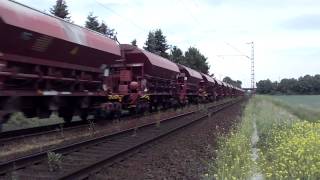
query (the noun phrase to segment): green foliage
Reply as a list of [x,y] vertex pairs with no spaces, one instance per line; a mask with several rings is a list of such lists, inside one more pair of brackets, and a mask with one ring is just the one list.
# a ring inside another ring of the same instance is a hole
[[61,169],[62,165],[62,154],[60,154],[52,152],[48,152],[47,154],[48,160],[49,169],[51,172],[58,171]]
[[148,51],[156,54],[165,58],[168,58],[169,56],[167,52],[165,52],[169,49],[169,45],[167,43],[166,36],[164,36],[161,30],[162,29],[157,29],[153,31],[151,31],[149,32],[147,40],[145,43],[145,45],[143,48]]
[[203,73],[208,74],[208,73],[210,66],[209,66],[207,61],[207,57],[206,57],[202,54],[200,52],[197,48],[193,47],[190,47],[185,53],[185,57],[183,63],[183,65],[185,65],[195,70],[199,71]]
[[94,13],[90,12],[85,23],[85,27],[92,30],[99,32],[100,30],[100,25],[98,19],[98,17],[93,15],[93,14]]
[[116,33],[115,29],[111,29],[103,22],[102,22],[99,27],[98,33],[99,32],[103,34],[112,39],[116,40],[117,31]]
[[245,115],[240,125],[232,132],[227,136],[220,136],[220,139],[218,141],[218,146],[217,157],[209,167],[209,173],[205,174],[205,179],[248,179],[252,176],[255,163],[251,156],[251,136],[253,132],[252,119],[253,121],[252,114],[255,108],[252,102],[245,108]]
[[319,179],[320,175],[319,167],[320,169],[320,161],[318,153],[320,149],[320,143],[319,139],[320,135],[320,128],[319,123],[302,121],[296,116],[292,115],[289,104],[283,105],[281,101],[278,101],[271,97],[265,96],[257,96],[253,98],[256,100],[254,112],[257,124],[260,139],[258,143],[260,150],[258,162],[259,168],[263,174],[265,179]]
[[239,80],[236,81],[231,79],[230,77],[226,76],[223,80],[223,82],[225,82],[234,86],[241,88],[242,82]]
[[117,32],[115,30],[110,28],[102,21],[101,24],[99,23],[98,18],[97,16],[94,16],[92,12],[90,12],[85,23],[85,27],[92,30],[100,33],[105,35],[110,38],[116,40],[116,38]]
[[260,94],[270,94],[272,91],[273,87],[272,82],[268,79],[266,80],[260,80],[256,85],[257,87],[256,92]]
[[66,20],[69,21],[70,21],[70,17],[69,14],[70,14],[68,10],[68,6],[66,4],[65,0],[57,0],[55,5],[50,9],[50,13],[56,16]]
[[135,38],[131,43],[131,45],[138,47],[137,46],[137,40]]
[[207,60],[207,58],[202,54],[200,52],[197,48],[191,47],[183,54],[182,50],[177,47],[178,46],[173,46],[169,55],[166,51],[169,49],[169,45],[167,43],[166,36],[164,36],[160,28],[156,30],[152,31],[149,32],[147,40],[144,47],[143,48],[148,51],[154,53],[170,60],[176,63],[184,65],[188,67],[206,74],[208,74],[209,66]]
[[[310,122],[306,121],[302,121],[296,116],[291,114],[287,109],[289,105],[284,106],[273,98],[266,96],[255,96],[250,101],[245,110],[240,128],[228,137],[223,137],[219,142],[219,149],[217,153],[217,158],[209,173],[205,175],[205,179],[251,179],[250,174],[252,174],[252,167],[256,166],[258,171],[262,173],[264,179],[299,179],[314,180],[320,178],[320,158],[319,154],[320,148],[320,126],[319,121]],[[256,122],[259,138],[257,146],[259,148],[258,155],[258,160],[254,163],[250,157],[249,158],[251,145],[249,140],[252,133],[252,122]]]
[[320,76],[319,74],[314,76],[306,75],[297,79],[292,78],[290,79],[283,79],[279,82],[275,81],[276,82],[272,82],[268,79],[259,81],[256,85],[257,85],[257,93],[264,94],[309,94],[307,95],[314,94],[320,94]]
[[184,59],[184,55],[182,50],[176,46],[173,46],[171,50],[170,51],[170,60],[176,63],[181,64],[185,64]]

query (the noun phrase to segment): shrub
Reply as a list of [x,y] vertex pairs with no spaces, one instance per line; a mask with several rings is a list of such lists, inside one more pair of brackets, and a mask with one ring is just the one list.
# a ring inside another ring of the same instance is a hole
[[56,171],[60,170],[61,168],[62,159],[62,155],[57,153],[52,152],[48,152],[47,155],[48,159],[49,171],[53,172]]

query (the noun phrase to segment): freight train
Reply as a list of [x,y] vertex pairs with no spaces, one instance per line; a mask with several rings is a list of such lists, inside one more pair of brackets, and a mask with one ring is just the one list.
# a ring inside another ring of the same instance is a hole
[[77,114],[85,121],[90,114],[100,117],[117,114],[124,110],[136,113],[163,108],[179,107],[190,103],[213,102],[228,97],[234,97],[243,95],[243,90],[182,65],[176,64],[169,60],[134,46],[126,44],[119,44],[103,35],[15,2],[9,1],[0,2],[0,124],[6,121],[13,112],[20,111],[24,113],[26,117],[36,117],[43,118],[47,117],[53,112],[57,112],[66,122],[70,122],[73,116]]

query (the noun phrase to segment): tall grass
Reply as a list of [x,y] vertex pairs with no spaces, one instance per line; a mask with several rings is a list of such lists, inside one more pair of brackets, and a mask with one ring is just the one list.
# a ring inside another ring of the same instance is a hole
[[[205,179],[250,179],[255,170],[260,171],[265,179],[300,179],[311,180],[320,179],[320,124],[316,117],[308,111],[302,112],[306,109],[297,109],[297,107],[291,105],[267,96],[257,96],[251,99],[245,110],[241,123],[227,136],[221,136],[217,152],[217,158],[210,163],[209,173],[205,175]],[[259,139],[257,146],[259,156],[257,161],[252,160],[251,155],[251,144],[250,140],[253,130],[252,124],[256,122]],[[302,121],[301,118],[308,118],[308,121]]]
[[243,121],[239,125],[234,128],[229,135],[220,135],[218,141],[218,145],[217,156],[215,160],[209,164],[209,172],[206,174],[204,179],[248,179],[253,173],[251,170],[253,169],[254,163],[251,156],[251,135],[253,131],[251,113],[254,106],[251,102],[245,110],[246,114],[249,114],[249,116],[243,118]]

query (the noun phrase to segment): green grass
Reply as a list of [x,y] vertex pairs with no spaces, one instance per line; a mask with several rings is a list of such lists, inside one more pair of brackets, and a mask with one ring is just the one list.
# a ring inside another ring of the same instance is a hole
[[275,98],[283,101],[289,104],[293,104],[297,106],[307,107],[313,109],[320,109],[320,95],[291,95],[289,96],[272,96]]
[[205,174],[204,179],[248,179],[252,174],[252,167],[254,166],[254,162],[251,157],[251,135],[253,131],[252,122],[251,112],[254,108],[254,104],[249,104],[245,110],[245,111],[249,116],[243,118],[243,121],[234,128],[229,135],[220,135],[218,141],[218,145],[217,158],[209,163],[209,173]]
[[[315,116],[311,116],[307,113],[313,112],[308,109],[306,114],[301,113],[306,109],[298,109],[295,103],[277,99],[272,96],[255,96],[250,101],[245,110],[242,122],[227,136],[220,137],[219,146],[217,152],[217,157],[213,162],[209,163],[209,172],[205,174],[204,179],[251,179],[250,175],[257,172],[262,174],[265,179],[300,179],[311,180],[320,179],[320,122]],[[250,139],[252,135],[253,123],[256,122],[259,139],[257,145],[259,157],[256,161],[251,159],[251,144]],[[315,118],[308,121],[302,121],[300,117],[306,118]]]
[[320,96],[312,95],[314,96],[259,96],[267,99],[276,105],[287,110],[287,111],[300,118],[301,119],[306,120],[312,122],[317,121],[320,117]]

